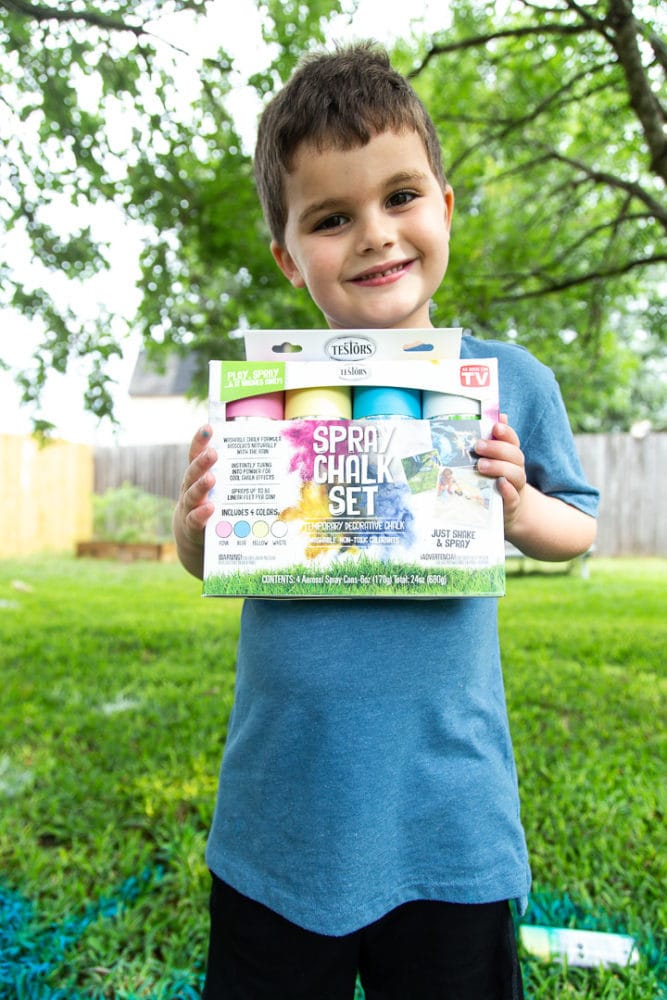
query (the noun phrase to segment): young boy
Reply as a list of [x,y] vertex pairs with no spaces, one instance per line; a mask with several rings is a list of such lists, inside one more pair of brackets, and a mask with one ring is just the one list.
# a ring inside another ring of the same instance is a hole
[[[495,599],[451,600],[247,600],[243,606],[235,698],[206,858],[213,875],[211,930],[205,1000],[352,999],[358,972],[368,1000],[509,1000],[523,995],[508,901],[526,899],[530,881],[500,667]],[[391,68],[385,53],[369,44],[308,58],[261,116],[256,153],[256,178],[277,264],[294,287],[307,289],[331,328],[430,328],[429,302],[447,269],[454,195],[443,174],[434,124],[406,81]],[[597,493],[584,480],[557,385],[550,371],[517,346],[463,337],[461,355],[467,357],[498,356],[503,417],[490,440],[476,443],[479,472],[494,479],[503,499],[506,537],[528,555],[543,559],[568,559],[586,550],[594,540]],[[207,426],[194,437],[174,522],[180,558],[189,572],[202,576],[203,527],[213,510],[208,498],[216,457]]]

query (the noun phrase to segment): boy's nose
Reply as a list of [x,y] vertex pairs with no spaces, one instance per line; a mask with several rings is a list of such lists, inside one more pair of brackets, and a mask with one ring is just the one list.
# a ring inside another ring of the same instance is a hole
[[396,241],[390,221],[381,215],[374,214],[365,218],[362,222],[359,233],[358,248],[359,252],[363,254],[377,251],[392,245]]

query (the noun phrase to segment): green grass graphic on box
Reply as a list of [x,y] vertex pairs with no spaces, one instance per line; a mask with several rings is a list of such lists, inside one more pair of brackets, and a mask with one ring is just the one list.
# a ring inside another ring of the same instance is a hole
[[324,569],[310,565],[298,564],[275,571],[234,572],[222,575],[211,574],[204,580],[203,596],[267,596],[292,597],[320,595],[326,597],[389,597],[410,596],[418,589],[420,595],[431,597],[474,596],[500,596],[504,594],[505,573],[503,565],[476,569],[449,567],[426,569],[420,564],[395,566],[382,561],[364,559]]

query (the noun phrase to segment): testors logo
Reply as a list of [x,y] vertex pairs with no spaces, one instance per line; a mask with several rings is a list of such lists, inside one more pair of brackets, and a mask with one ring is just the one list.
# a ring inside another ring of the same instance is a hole
[[360,381],[366,379],[369,374],[369,369],[362,365],[349,364],[340,368],[339,371],[339,376],[342,380],[349,381]]
[[360,360],[371,357],[375,353],[376,347],[372,340],[362,336],[348,335],[336,337],[328,340],[325,346],[326,353],[331,359],[339,361],[347,361]]
[[460,370],[460,381],[462,385],[468,388],[482,388],[490,385],[490,372],[488,366],[479,364],[470,364],[468,365],[463,365]]

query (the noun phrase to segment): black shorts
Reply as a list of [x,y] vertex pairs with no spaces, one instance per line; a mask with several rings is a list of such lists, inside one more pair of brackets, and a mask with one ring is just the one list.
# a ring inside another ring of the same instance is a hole
[[210,906],[211,924],[206,981],[202,1000],[353,1000],[357,975],[361,980],[367,1000],[522,1000],[523,994],[514,929],[508,902],[483,904],[457,904],[434,901],[407,902],[366,927],[342,937],[330,937],[305,930],[243,895],[213,876]]

